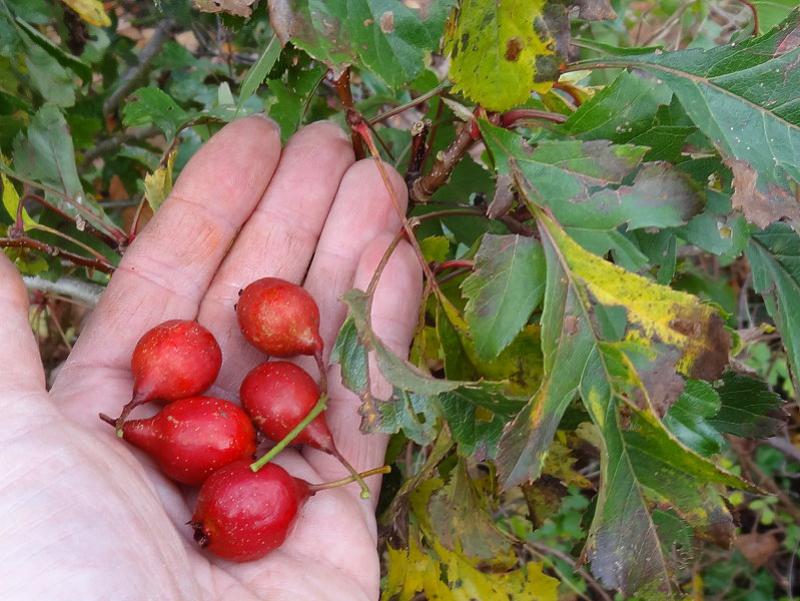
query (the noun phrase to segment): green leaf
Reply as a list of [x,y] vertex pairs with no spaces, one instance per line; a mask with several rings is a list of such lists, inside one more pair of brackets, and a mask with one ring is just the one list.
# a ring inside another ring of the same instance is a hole
[[279,56],[281,51],[281,47],[277,36],[273,35],[266,47],[255,64],[250,67],[241,85],[239,95],[239,100],[237,104],[237,108],[241,108],[244,103],[253,95],[259,86],[265,79],[271,70]]
[[498,236],[486,234],[475,257],[475,270],[462,284],[463,294],[468,298],[465,315],[475,342],[475,348],[479,356],[486,359],[497,357],[501,351],[509,345],[524,326],[533,311],[541,302],[544,290],[545,263],[541,246],[531,238],[514,235]]
[[796,8],[797,4],[797,0],[752,0],[752,4],[755,6],[758,13],[760,27],[762,31],[766,31],[777,25],[787,17],[792,9]]
[[722,385],[717,390],[721,403],[720,411],[708,421],[718,431],[745,438],[765,438],[775,435],[785,421],[780,412],[783,402],[780,396],[772,391],[765,382],[733,373],[725,373]]
[[542,141],[532,148],[520,134],[479,121],[481,132],[500,173],[511,173],[512,163],[532,184],[529,191],[534,201],[555,210],[568,200],[584,200],[589,194],[590,187],[618,184],[639,165],[648,148],[639,146],[615,145],[603,140],[593,141],[565,140]]
[[272,79],[268,80],[269,89],[273,95],[267,102],[268,115],[281,126],[281,136],[284,141],[296,131],[302,123],[310,103],[317,88],[326,75],[327,69],[315,62],[310,68],[304,69],[291,70],[286,76],[286,82],[279,79]]
[[168,138],[173,139],[178,128],[190,119],[190,115],[185,111],[166,93],[156,87],[144,87],[136,90],[124,105],[122,110],[124,126],[130,127],[154,124],[162,130]]
[[75,105],[75,83],[70,72],[60,65],[47,51],[31,42],[26,40],[25,62],[32,84],[45,100],[53,105],[61,107],[69,107]]
[[587,61],[586,66],[640,67],[651,71],[672,88],[695,125],[715,144],[734,174],[733,206],[743,211],[748,220],[762,227],[785,217],[800,225],[800,212],[794,191],[800,179],[800,113],[797,108],[796,92],[800,84],[800,69],[796,69],[800,54],[796,38],[800,29],[800,10],[795,10],[786,21],[765,35],[706,50],[694,49],[623,58],[607,58],[597,62]]
[[28,37],[30,41],[36,44],[44,50],[61,65],[72,70],[85,82],[90,82],[92,77],[92,71],[90,66],[77,57],[63,49],[54,43],[47,37],[20,17],[16,17],[15,21]]
[[438,48],[446,17],[452,4],[451,0],[427,4],[425,8],[412,8],[392,0],[353,0],[349,2],[323,2],[319,0],[302,0],[291,2],[282,0],[269,3],[270,23],[283,44],[290,41],[330,67],[338,74],[351,64],[362,66],[382,79],[391,87],[399,87],[415,79],[424,70],[425,56]]
[[[753,489],[748,483],[716,466],[683,446],[673,438],[653,414],[633,408],[626,400],[630,393],[624,381],[630,381],[631,375],[620,370],[621,365],[598,346],[589,359],[581,384],[581,395],[593,421],[602,434],[601,463],[601,487],[586,550],[594,572],[606,587],[618,589],[627,596],[635,593],[668,594],[674,590],[673,582],[676,566],[671,547],[665,544],[675,532],[661,532],[652,515],[654,507],[668,505],[688,524],[723,543],[729,543],[733,532],[733,522],[720,492],[720,486]],[[625,404],[626,419],[620,413],[620,404]]]
[[669,104],[672,92],[665,86],[624,71],[623,70],[612,83],[604,88],[577,109],[560,128],[572,135],[589,140],[604,139],[623,144],[651,127],[660,106]]
[[479,0],[466,0],[460,3],[457,25],[449,34],[447,48],[451,55],[450,78],[455,84],[454,91],[460,91],[487,109],[494,111],[501,111],[523,103],[528,99],[536,81],[537,59],[553,55],[554,41],[542,33],[544,1],[512,0],[504,2],[483,2]]
[[423,253],[424,258],[429,262],[442,262],[446,260],[449,255],[450,249],[450,240],[445,236],[428,236],[420,241],[420,247]]
[[21,138],[15,141],[14,164],[17,171],[33,179],[50,185],[60,190],[69,197],[76,200],[80,198],[86,201],[76,167],[73,143],[68,126],[60,110],[53,105],[44,105],[34,116],[27,131],[27,139]]
[[796,387],[800,373],[800,313],[797,309],[800,305],[800,237],[786,224],[776,223],[761,232],[754,233],[747,248],[746,253],[751,266],[754,288],[764,299],[768,313],[775,322],[790,360],[792,376]]
[[684,444],[701,455],[709,456],[720,452],[725,443],[718,430],[712,424],[712,418],[719,412],[721,404],[719,394],[709,383],[698,380],[689,380],[679,398],[664,417],[664,425]]

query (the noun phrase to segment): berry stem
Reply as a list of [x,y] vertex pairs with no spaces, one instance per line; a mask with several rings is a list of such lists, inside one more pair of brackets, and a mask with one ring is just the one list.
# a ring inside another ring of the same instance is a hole
[[[318,484],[309,484],[309,490],[313,493],[322,490],[337,488],[356,481],[356,477],[351,475],[345,478],[329,482]],[[390,466],[382,466],[380,467],[371,469],[357,474],[357,476],[361,479],[375,475],[388,473],[392,470]]]
[[119,438],[123,438],[123,432],[122,428],[128,416],[136,407],[145,402],[146,395],[136,392],[128,403],[124,406],[120,415],[115,421],[114,426],[115,426],[116,434]]
[[370,499],[370,491],[363,478],[357,471],[344,457],[338,450],[336,446],[328,452],[334,457],[350,472],[352,480],[358,483],[361,489],[360,495],[362,499]]
[[321,351],[319,351],[314,353],[314,358],[319,370],[319,386],[322,397],[323,396],[327,395],[328,390],[327,387],[327,371],[325,363]]
[[319,398],[316,404],[306,416],[279,442],[263,456],[250,465],[250,469],[255,472],[268,463],[293,441],[307,425],[311,422],[326,409],[328,397],[324,392]]

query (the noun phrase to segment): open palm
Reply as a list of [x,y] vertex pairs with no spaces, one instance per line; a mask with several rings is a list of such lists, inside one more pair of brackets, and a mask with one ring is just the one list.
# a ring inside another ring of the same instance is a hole
[[[346,135],[331,123],[315,123],[296,134],[281,153],[278,131],[270,121],[254,117],[233,122],[212,138],[187,165],[168,200],[130,248],[49,393],[45,389],[42,367],[28,323],[26,292],[12,265],[0,256],[0,455],[3,467],[0,476],[0,598],[6,601],[115,600],[356,600],[378,598],[379,575],[374,508],[380,479],[372,478],[373,502],[360,501],[357,486],[318,493],[305,506],[286,544],[261,561],[239,564],[219,560],[198,548],[187,525],[197,491],[175,485],[162,477],[147,457],[115,439],[112,429],[97,420],[98,411],[116,415],[131,394],[130,355],[138,338],[149,328],[166,319],[195,318],[214,333],[223,351],[223,370],[210,394],[236,401],[241,378],[264,357],[246,344],[237,327],[233,306],[239,290],[256,278],[271,275],[302,283],[317,300],[322,316],[321,333],[329,350],[346,312],[338,298],[351,287],[365,288],[378,261],[401,224],[373,160],[355,162]],[[421,287],[418,267],[408,245],[402,244],[390,260],[376,294],[372,317],[376,331],[398,354],[407,352],[417,313]],[[358,433],[357,399],[342,387],[335,368],[329,374],[331,397],[328,419],[339,449],[360,470],[382,463],[385,437]],[[312,449],[283,452],[277,460],[293,475],[315,483],[340,478],[345,472],[333,458]],[[398,199],[405,200],[405,185],[389,167]],[[376,393],[385,393],[385,383],[375,377]],[[314,374],[314,364],[301,363]]]

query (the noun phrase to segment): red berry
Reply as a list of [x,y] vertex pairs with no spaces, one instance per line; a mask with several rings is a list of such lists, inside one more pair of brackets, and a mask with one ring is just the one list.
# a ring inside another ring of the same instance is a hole
[[140,338],[132,354],[131,367],[134,378],[134,399],[141,403],[156,399],[170,401],[202,393],[212,385],[218,375],[222,361],[221,350],[213,335],[205,328],[194,320],[169,320],[151,329]]
[[247,286],[242,292],[236,306],[238,321],[245,338],[254,346],[268,355],[282,357],[297,355],[321,355],[323,342],[319,334],[320,315],[316,302],[302,287],[281,279],[268,277],[256,281]]
[[145,333],[136,344],[131,361],[134,383],[132,398],[124,407],[116,422],[118,436],[127,415],[137,406],[152,400],[170,401],[201,394],[213,384],[221,368],[222,354],[219,346],[213,335],[205,328],[194,320],[171,320],[162,323]]
[[175,481],[191,485],[199,485],[215,470],[240,459],[252,459],[256,449],[256,435],[252,424],[244,411],[229,401],[212,397],[195,396],[172,402],[153,417],[147,419],[126,421],[122,427],[123,438],[152,456],[166,475]]
[[[240,389],[240,398],[243,406],[259,429],[273,441],[280,441],[312,410],[320,396],[320,391],[315,381],[306,371],[294,364],[284,361],[275,361],[262,364],[253,369],[242,382]],[[297,444],[305,444],[330,453],[334,450],[334,442],[323,413],[314,419],[293,441]]]
[[200,490],[195,511],[190,523],[195,531],[194,537],[197,542],[219,557],[233,561],[242,562],[258,559],[280,546],[286,538],[296,518],[299,509],[312,493],[307,482],[293,477],[276,464],[270,463],[256,472],[251,471],[248,461],[236,461],[214,472],[205,482]]
[[[319,399],[321,392],[313,378],[303,369],[287,361],[275,361],[262,364],[251,370],[242,382],[240,389],[240,397],[242,404],[260,430],[275,442],[279,442],[293,430],[314,407]],[[369,490],[354,468],[338,450],[326,421],[324,414],[320,414],[301,431],[292,442],[296,444],[305,444],[323,451],[335,457],[361,485],[364,498],[369,497]]]

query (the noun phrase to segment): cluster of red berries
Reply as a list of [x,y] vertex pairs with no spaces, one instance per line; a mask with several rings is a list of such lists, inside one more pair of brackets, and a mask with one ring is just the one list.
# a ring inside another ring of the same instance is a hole
[[[298,429],[319,403],[325,387],[322,340],[319,334],[319,310],[313,298],[300,286],[275,278],[263,278],[242,290],[236,308],[239,325],[248,342],[272,357],[312,355],[321,370],[320,385],[303,369],[286,361],[265,362],[252,370],[241,383],[240,397],[244,410],[230,401],[202,395],[216,379],[222,364],[222,352],[213,335],[196,321],[174,320],[162,323],[145,333],[135,347],[131,362],[134,379],[133,396],[116,421],[101,414],[102,419],[115,426],[119,436],[149,454],[168,477],[177,482],[200,487],[195,511],[189,524],[194,528],[196,542],[224,559],[243,562],[258,559],[283,544],[303,502],[319,490],[357,480],[368,496],[363,480],[338,452],[323,413],[318,415],[297,433]],[[256,432],[253,423],[272,441],[308,445],[336,456],[353,475],[341,482],[313,485],[296,478],[277,465],[254,460],[256,449]],[[126,420],[136,406],[151,401],[168,403],[158,414],[148,419]],[[283,440],[292,433],[296,438]]]

